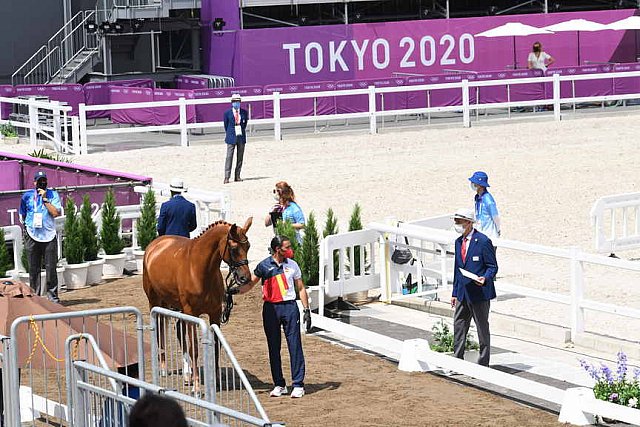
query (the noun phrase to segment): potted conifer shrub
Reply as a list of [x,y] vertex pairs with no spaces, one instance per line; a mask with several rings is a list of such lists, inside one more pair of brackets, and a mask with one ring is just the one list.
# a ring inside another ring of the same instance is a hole
[[[312,288],[308,292],[317,290],[319,283],[319,236],[314,211],[309,214],[308,220],[305,226],[305,232],[301,248],[301,264],[302,278],[304,283],[307,288]],[[319,298],[313,297],[310,293],[309,298],[309,303],[312,310],[318,308],[318,304]]]
[[14,126],[10,122],[5,124],[0,125],[0,135],[5,143],[13,145],[14,144],[18,144],[19,140],[18,134]]
[[[353,260],[353,265],[349,264],[347,267],[349,268],[349,273],[353,276],[357,276],[364,275],[365,265],[367,261],[367,254],[365,248],[366,247],[356,246],[353,249],[353,255],[351,258],[351,250],[347,249],[348,257]],[[348,232],[362,230],[361,209],[360,205],[357,202],[354,207],[350,218]],[[363,303],[368,301],[368,291],[364,290],[346,295],[346,300],[355,303]]]
[[78,219],[78,215],[75,203],[72,197],[68,195],[65,206],[65,224],[64,231],[63,250],[66,262],[64,277],[67,290],[81,289],[87,286],[87,275],[89,266],[89,262],[84,262],[84,250],[82,238],[82,231]]
[[[21,254],[20,261],[22,268],[16,267],[16,271],[18,271],[18,276],[19,280],[25,283],[30,284],[29,270],[29,263],[28,254],[25,247],[23,245]],[[65,269],[64,265],[57,264],[56,270],[59,287],[61,291],[66,289],[64,274]],[[46,275],[44,255],[41,260],[41,283],[46,283]],[[43,286],[41,288],[45,293],[45,287]]]
[[116,209],[115,200],[115,196],[111,188],[106,194],[102,210],[101,217],[102,221],[100,235],[100,239],[101,245],[105,253],[102,257],[106,260],[103,266],[103,278],[121,278],[123,274],[126,254],[122,252],[125,245],[120,235],[120,229],[121,221],[120,216]]
[[139,247],[133,250],[133,254],[136,262],[137,270],[137,274],[142,274],[144,254],[147,246],[156,238],[157,233],[156,202],[154,190],[149,189],[143,198],[141,210],[141,216],[137,223],[136,234],[137,232],[137,240]]
[[83,246],[85,250],[84,256],[84,260],[89,263],[87,278],[87,284],[92,285],[100,283],[102,279],[104,259],[98,256],[99,246],[97,233],[98,233],[96,225],[92,217],[91,205],[88,194],[84,194],[83,200],[78,221],[81,231]]
[[5,238],[4,228],[0,228],[0,278],[8,278],[7,273],[12,267],[12,261],[10,258],[9,251],[7,250]]

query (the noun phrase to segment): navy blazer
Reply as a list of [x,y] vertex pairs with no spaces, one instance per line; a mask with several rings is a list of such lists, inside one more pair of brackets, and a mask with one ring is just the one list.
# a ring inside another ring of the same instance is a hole
[[[465,262],[462,261],[461,250],[462,236],[455,240],[455,246],[454,279],[452,296],[457,298],[460,301],[467,299],[473,302],[489,300],[496,298],[496,294],[494,284],[494,279],[497,273],[498,269],[493,243],[487,236],[476,230],[474,230],[468,245]],[[485,277],[485,283],[482,287],[472,280],[462,275],[459,268],[462,268],[481,277]]]
[[157,228],[159,236],[166,235],[175,235],[190,238],[190,233],[197,227],[195,205],[187,200],[181,195],[175,195],[168,202],[162,203],[158,219]]
[[225,134],[225,143],[227,144],[246,143],[246,128],[248,120],[248,114],[247,110],[240,108],[240,124],[242,131],[242,135],[236,138],[235,129],[235,118],[233,113],[233,109],[226,110],[223,118],[224,124]]

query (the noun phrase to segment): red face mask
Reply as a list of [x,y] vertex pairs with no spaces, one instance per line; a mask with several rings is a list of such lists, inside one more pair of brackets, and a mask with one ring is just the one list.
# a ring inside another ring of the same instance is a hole
[[287,248],[289,249],[284,250],[282,254],[285,258],[291,259],[294,257],[294,253],[292,249],[291,248]]

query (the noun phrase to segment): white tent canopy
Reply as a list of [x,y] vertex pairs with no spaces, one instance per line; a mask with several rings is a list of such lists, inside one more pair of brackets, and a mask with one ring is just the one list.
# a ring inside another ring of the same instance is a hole
[[636,30],[640,29],[640,16],[631,16],[624,19],[611,23],[607,25],[608,29],[613,30]]
[[520,36],[527,36],[541,34],[553,34],[553,32],[548,30],[535,27],[517,22],[510,22],[494,28],[474,35],[477,37],[486,37],[490,38],[499,37],[506,37],[508,36],[513,37],[513,55],[514,61],[513,66],[515,70],[517,67],[516,44],[515,37]]
[[554,32],[577,31],[586,31],[590,32],[597,31],[606,30],[610,29],[608,25],[602,24],[595,22],[583,19],[574,19],[562,22],[547,26],[542,28]]
[[582,19],[573,19],[544,27],[542,28],[555,32],[562,32],[575,31],[577,34],[577,65],[581,66],[580,38],[580,32],[583,31],[592,32],[596,31],[609,30],[609,26],[595,22]]

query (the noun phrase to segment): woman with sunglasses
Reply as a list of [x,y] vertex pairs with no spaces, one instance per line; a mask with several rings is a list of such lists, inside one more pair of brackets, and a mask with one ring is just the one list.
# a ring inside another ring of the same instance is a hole
[[265,219],[265,226],[269,226],[273,225],[275,232],[275,227],[277,220],[289,221],[296,231],[296,239],[298,243],[302,243],[302,239],[300,231],[305,227],[305,218],[302,210],[295,200],[295,194],[290,185],[282,180],[275,185],[273,192],[274,198],[277,202],[273,207]]
[[532,52],[529,53],[528,60],[528,69],[539,69],[546,73],[547,68],[552,65],[556,61],[553,57],[544,51],[543,51],[541,43],[536,41],[532,47]]

